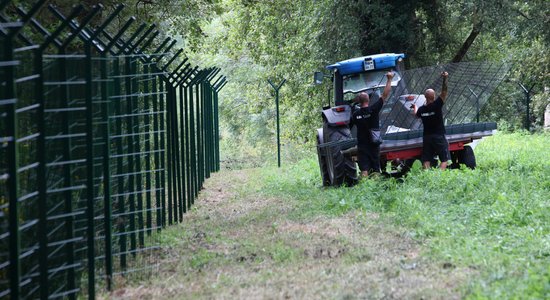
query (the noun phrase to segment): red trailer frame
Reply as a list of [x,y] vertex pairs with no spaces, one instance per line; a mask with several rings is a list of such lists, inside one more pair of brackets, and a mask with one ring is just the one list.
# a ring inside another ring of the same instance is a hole
[[[397,159],[401,159],[402,160],[406,159],[419,158],[422,153],[422,145],[416,147],[407,149],[399,150],[390,150],[387,152],[381,154],[381,158],[390,161]],[[449,151],[451,152],[456,151],[463,150],[465,145],[472,142],[472,138],[454,142],[449,142]]]

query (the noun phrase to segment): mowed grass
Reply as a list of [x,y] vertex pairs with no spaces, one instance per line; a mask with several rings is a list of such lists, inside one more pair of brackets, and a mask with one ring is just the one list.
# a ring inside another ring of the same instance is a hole
[[301,202],[290,216],[297,219],[318,215],[338,215],[357,210],[377,213],[382,218],[406,230],[407,235],[420,242],[425,246],[424,254],[436,260],[451,262],[448,267],[473,269],[475,274],[461,290],[465,297],[475,299],[494,299],[511,298],[550,299],[550,134],[511,134],[500,133],[484,139],[475,149],[478,166],[476,170],[463,169],[442,172],[436,169],[424,171],[417,162],[402,183],[392,179],[376,178],[361,181],[357,186],[350,188],[321,188],[317,158],[312,158],[281,169],[264,169],[265,183],[264,192],[274,197],[297,199]]
[[315,215],[303,209],[303,204],[308,202],[297,198],[273,197],[266,194],[269,190],[265,172],[259,169],[217,172],[206,183],[193,209],[187,213],[182,223],[167,228],[160,235],[162,249],[157,253],[160,265],[148,280],[131,280],[117,284],[115,291],[99,297],[118,299],[326,299],[459,299],[461,294],[458,288],[473,271],[468,268],[452,269],[419,255],[421,244],[406,236],[401,229],[381,220],[376,214],[350,210],[346,213],[329,214],[319,211]]

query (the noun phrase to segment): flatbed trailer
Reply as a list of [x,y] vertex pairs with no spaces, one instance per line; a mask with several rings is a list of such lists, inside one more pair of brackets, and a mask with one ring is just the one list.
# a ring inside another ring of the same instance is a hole
[[[384,141],[381,145],[380,149],[381,155],[388,161],[396,159],[407,159],[419,157],[422,151],[422,130],[411,131],[395,133],[391,133],[384,136]],[[495,123],[471,123],[467,124],[462,124],[446,126],[446,137],[449,144],[449,152],[463,150],[465,145],[470,143],[474,140],[493,135],[497,127]]]
[[[403,176],[409,169],[413,162],[421,157],[423,144],[422,130],[415,130],[385,134],[387,135],[383,136],[383,142],[380,147],[380,159],[383,172],[388,163],[391,163],[392,171],[386,173],[396,176]],[[449,144],[449,151],[451,154],[452,166],[456,168],[461,164],[465,164],[468,168],[475,168],[475,158],[473,155],[473,149],[468,145],[472,142],[494,134],[497,128],[496,123],[490,122],[486,123],[475,123],[461,124],[446,126],[446,137]],[[332,157],[332,151],[342,151],[356,162],[356,148],[357,142],[355,138],[343,141],[323,143],[317,146],[320,156],[328,157]],[[329,169],[333,166],[328,165]]]

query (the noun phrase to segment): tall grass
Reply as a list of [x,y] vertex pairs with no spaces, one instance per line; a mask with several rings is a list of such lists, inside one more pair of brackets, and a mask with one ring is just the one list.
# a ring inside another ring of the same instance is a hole
[[282,170],[266,169],[265,193],[301,200],[300,208],[293,217],[304,218],[318,214],[339,214],[352,210],[363,210],[378,213],[406,229],[410,236],[423,242],[427,247],[427,254],[438,260],[448,262],[453,265],[472,269],[477,276],[465,287],[464,294],[471,298],[550,298],[550,134],[531,135],[515,133],[511,134],[500,134],[484,139],[475,150],[479,168],[475,170],[463,169],[442,172],[436,169],[424,171],[417,162],[402,182],[391,179],[378,178],[363,180],[354,188],[322,188],[316,157],[312,157]]

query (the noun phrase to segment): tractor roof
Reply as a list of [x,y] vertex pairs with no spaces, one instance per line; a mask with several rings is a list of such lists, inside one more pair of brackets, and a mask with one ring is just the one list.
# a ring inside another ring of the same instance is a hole
[[405,58],[405,54],[385,53],[381,53],[383,54],[378,54],[354,58],[338,62],[327,66],[326,68],[330,70],[338,70],[341,75],[346,75],[365,72],[368,71],[384,69],[388,68],[395,67],[397,60]]

